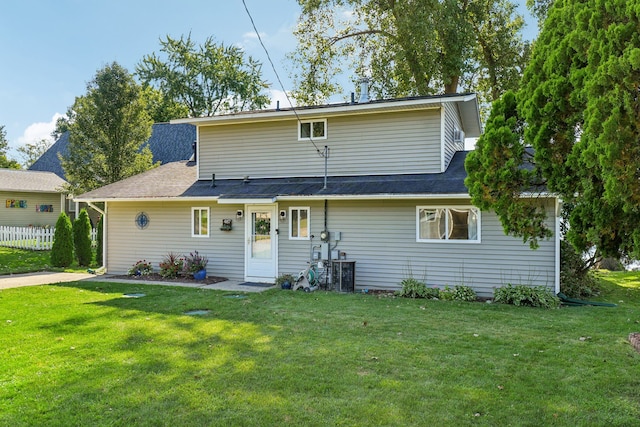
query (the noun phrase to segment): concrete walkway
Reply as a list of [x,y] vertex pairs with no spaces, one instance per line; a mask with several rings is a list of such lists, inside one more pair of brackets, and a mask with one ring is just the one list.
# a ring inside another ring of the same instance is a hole
[[190,287],[195,288],[230,291],[241,292],[261,292],[274,287],[244,286],[240,282],[230,280],[208,285],[200,285],[196,283],[185,283],[154,281],[146,281],[123,279],[115,279],[107,275],[97,275],[85,273],[67,273],[45,272],[39,272],[37,273],[32,273],[0,276],[0,290],[18,287],[44,285],[86,280],[87,281],[104,281],[122,283],[129,283],[139,285],[160,285]]

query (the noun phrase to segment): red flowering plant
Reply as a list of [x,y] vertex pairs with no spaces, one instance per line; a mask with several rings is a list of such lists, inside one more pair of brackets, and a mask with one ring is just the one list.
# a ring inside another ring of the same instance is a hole
[[164,278],[176,278],[182,272],[184,264],[184,258],[182,255],[169,252],[163,259],[159,264],[160,270],[160,275]]
[[144,260],[138,260],[128,271],[128,275],[133,276],[149,275],[153,272],[153,268],[151,263]]

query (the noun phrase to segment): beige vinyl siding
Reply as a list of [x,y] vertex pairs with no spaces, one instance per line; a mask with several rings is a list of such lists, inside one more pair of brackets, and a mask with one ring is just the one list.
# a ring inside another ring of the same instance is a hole
[[[311,248],[312,240],[289,240],[289,218],[283,221],[279,221],[279,243],[278,260],[279,274],[291,274],[295,276],[306,267],[310,259]],[[278,203],[278,210],[285,210],[289,216],[289,207],[310,207],[310,234],[316,236],[313,240],[313,245],[319,245],[320,241],[319,237],[320,233],[324,228],[324,202],[320,201],[315,201],[311,202],[298,202]]]
[[[59,215],[64,209],[64,201],[63,196],[59,193],[43,193],[21,192],[4,192],[0,191],[0,226],[55,226]],[[27,208],[6,208],[6,200],[27,200]],[[53,212],[41,212],[35,209],[41,205],[53,205]]]
[[[356,261],[356,288],[361,289],[400,289],[399,283],[404,278],[412,276],[433,285],[440,286],[461,284],[470,285],[482,296],[489,297],[493,295],[493,288],[508,283],[531,285],[544,285],[553,288],[555,275],[555,245],[553,240],[541,242],[539,250],[533,251],[519,239],[504,236],[501,225],[495,214],[486,212],[481,213],[481,243],[457,242],[438,242],[432,243],[416,242],[416,206],[434,205],[441,206],[469,205],[469,201],[462,200],[456,203],[445,200],[428,202],[422,201],[328,201],[328,227],[331,232],[340,231],[343,238],[336,249],[346,252],[347,259]],[[553,207],[549,201],[548,209],[551,216],[549,226],[553,229]]]
[[[187,254],[195,250],[209,258],[207,273],[211,276],[219,276],[239,280],[244,277],[244,219],[236,220],[236,210],[245,208],[241,205],[219,205],[214,202],[109,202],[107,209],[107,269],[110,274],[124,274],[137,260],[142,259],[152,262],[154,269],[159,270],[158,263],[170,252]],[[191,207],[210,207],[210,237],[191,237]],[[136,227],[135,216],[142,211],[148,214],[150,221],[148,227],[142,230]],[[219,230],[224,218],[233,219],[233,229],[229,231]]]
[[[440,109],[432,109],[398,113],[374,114],[344,117],[327,117],[327,139],[315,141],[317,148],[322,151],[326,144],[330,149],[328,172],[330,176],[343,175],[375,175],[399,173],[422,173],[441,172]],[[318,176],[324,175],[324,159],[316,153],[316,149],[309,141],[298,141],[298,123],[294,120],[209,126],[199,126],[199,179],[210,179],[213,173],[217,179],[251,177],[257,178],[266,177]],[[317,120],[326,118],[318,115]]]
[[462,127],[457,105],[453,103],[444,103],[444,145],[443,149],[444,157],[444,171],[447,168],[455,152],[464,150],[464,142],[460,143],[456,143],[454,140],[454,131],[457,129],[462,129]]

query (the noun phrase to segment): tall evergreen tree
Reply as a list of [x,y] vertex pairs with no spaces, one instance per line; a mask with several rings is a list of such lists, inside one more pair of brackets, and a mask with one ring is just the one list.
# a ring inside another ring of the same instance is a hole
[[56,225],[51,253],[51,262],[53,267],[69,267],[73,262],[73,242],[72,225],[70,219],[64,211],[59,216]]
[[82,209],[72,226],[74,245],[76,257],[80,266],[90,266],[93,256],[91,246],[91,226],[89,216],[86,209]]
[[[640,10],[636,3],[623,0],[555,0],[548,13],[516,97],[518,102],[513,114],[522,124],[511,128],[512,136],[494,137],[497,130],[507,135],[509,127],[497,121],[489,123],[479,142],[480,151],[468,157],[469,187],[474,200],[489,194],[494,200],[486,206],[494,208],[501,204],[511,203],[515,208],[529,202],[520,195],[537,184],[545,184],[547,189],[561,197],[565,206],[569,223],[567,238],[580,252],[595,247],[599,255],[619,257],[626,255],[640,258],[640,144],[640,17]],[[501,145],[505,137],[522,146],[531,145],[535,152],[530,165],[530,181],[520,182],[519,191],[504,191],[503,184],[515,178],[513,172],[501,174],[495,183],[489,178],[509,162],[518,162],[522,160],[514,150],[514,157],[504,156]],[[518,231],[530,241],[549,233],[544,221],[539,221],[529,229],[520,226]],[[510,224],[510,215],[500,215],[503,224]]]

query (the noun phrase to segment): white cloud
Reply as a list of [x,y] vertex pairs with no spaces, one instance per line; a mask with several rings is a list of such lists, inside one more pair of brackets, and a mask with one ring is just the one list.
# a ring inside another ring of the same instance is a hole
[[32,124],[27,127],[21,136],[16,139],[16,145],[21,146],[30,143],[38,142],[43,139],[52,140],[51,134],[55,128],[57,119],[64,116],[59,113],[55,113],[50,122],[37,122]]
[[278,106],[277,102],[279,101],[280,108],[289,108],[292,106],[289,101],[290,101],[296,106],[293,98],[290,96],[288,100],[285,92],[275,89],[269,89],[269,97],[271,98],[271,102],[267,108],[274,109]]

